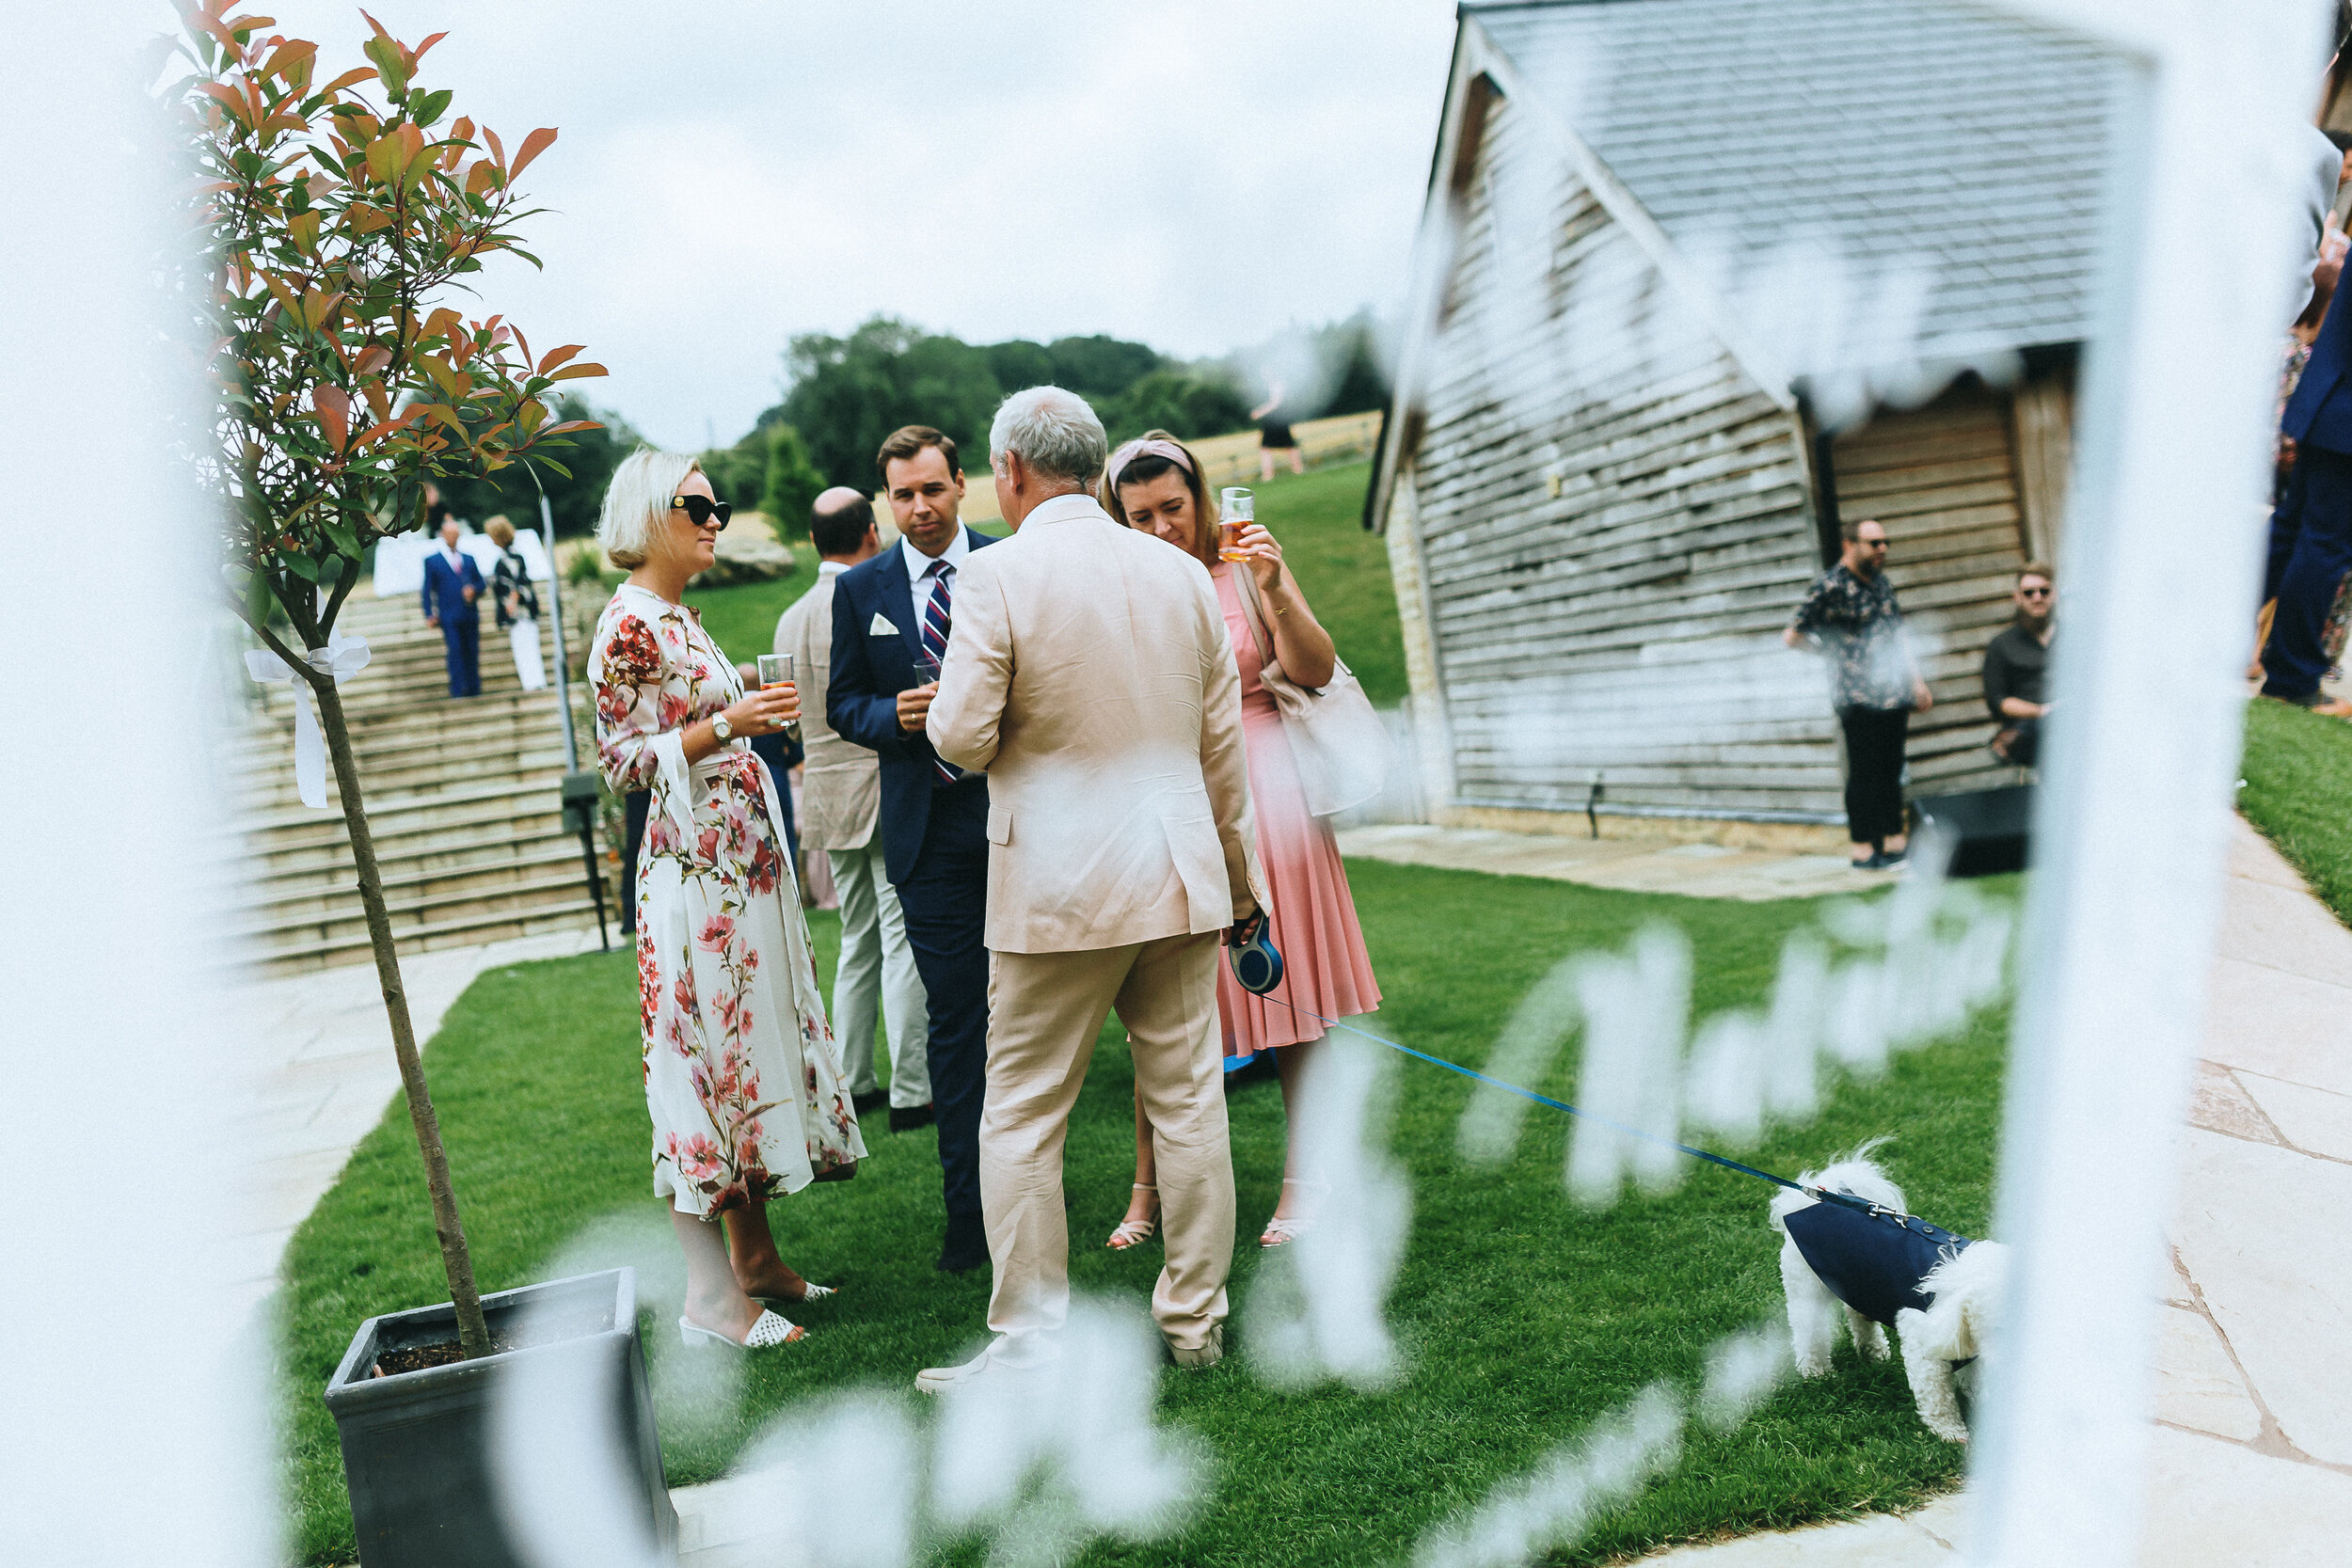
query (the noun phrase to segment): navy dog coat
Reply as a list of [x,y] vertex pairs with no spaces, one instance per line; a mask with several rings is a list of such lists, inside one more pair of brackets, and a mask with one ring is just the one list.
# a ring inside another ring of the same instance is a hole
[[1931,1269],[1972,1244],[1970,1240],[1914,1216],[1899,1215],[1879,1207],[1858,1208],[1826,1198],[1785,1215],[1784,1225],[1812,1271],[1844,1304],[1874,1322],[1892,1327],[1897,1311],[1905,1307],[1927,1311],[1931,1302],[1918,1288]]

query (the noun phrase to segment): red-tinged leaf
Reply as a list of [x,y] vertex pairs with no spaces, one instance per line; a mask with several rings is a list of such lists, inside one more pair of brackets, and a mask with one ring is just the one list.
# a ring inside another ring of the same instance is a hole
[[380,381],[369,380],[362,384],[361,389],[374,419],[380,422],[389,419],[389,406],[388,395]]
[[290,40],[278,45],[258,74],[262,76],[278,75],[291,79],[291,72],[298,66],[313,58],[318,51],[315,42]]
[[503,172],[507,163],[501,139],[495,132],[485,125],[482,130],[482,134],[489,148],[496,166]]
[[242,122],[248,123],[244,97],[227,86],[217,83],[208,82],[199,85],[199,91],[216,101]]
[[475,126],[470,117],[460,116],[452,123],[451,134],[453,138],[470,142],[474,134]]
[[553,350],[537,364],[537,372],[543,375],[550,374],[554,369],[572,359],[584,351],[585,344],[569,344]]
[[241,188],[237,182],[227,181],[215,181],[199,183],[196,188],[196,194],[208,195],[237,190]]
[[354,362],[356,373],[371,375],[390,360],[390,351],[381,344],[371,343],[360,351]]
[[323,387],[313,389],[313,401],[322,427],[332,448],[340,454],[349,442],[348,398],[339,389]]
[[359,12],[369,24],[375,36],[380,39],[389,39],[392,36],[363,7]]
[[428,340],[453,336],[462,324],[462,317],[458,311],[446,306],[435,309],[428,315],[421,329],[421,337]]
[[321,221],[321,214],[314,209],[295,215],[287,221],[287,232],[292,243],[302,255],[309,256],[315,254]]
[[355,202],[346,211],[346,219],[359,234],[364,235],[391,225],[393,220],[390,215],[369,204]]
[[547,378],[551,381],[562,381],[578,378],[607,376],[610,372],[600,364],[591,362],[572,365],[559,371]]
[[557,139],[558,132],[555,128],[541,128],[531,133],[520,145],[510,171],[510,178],[518,178],[527,166]]
[[526,367],[531,364],[531,353],[527,340],[519,327],[512,327],[514,338],[520,350],[523,362]]
[[421,61],[424,55],[439,41],[449,35],[446,31],[431,35],[419,43],[407,56],[413,69],[416,62]]
[[376,76],[377,72],[372,68],[356,68],[339,75],[320,89],[324,94],[330,95],[338,94],[357,84]]
[[606,428],[599,421],[585,420],[570,420],[548,426],[538,434],[542,438],[580,431]]

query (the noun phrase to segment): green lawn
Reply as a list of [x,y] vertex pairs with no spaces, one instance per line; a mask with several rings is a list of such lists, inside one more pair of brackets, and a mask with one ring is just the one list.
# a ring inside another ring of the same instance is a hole
[[2311,886],[2347,924],[2352,924],[2352,724],[2303,711],[2277,702],[2254,701],[2249,704],[2242,771],[2247,784],[2238,797],[2241,811],[2303,875]]
[[[1383,540],[1361,531],[1359,516],[1370,464],[1358,462],[1313,470],[1304,476],[1281,475],[1257,487],[1259,519],[1277,536],[1313,609],[1375,705],[1387,707],[1407,694],[1400,628]],[[786,578],[687,594],[723,650],[739,661],[771,649],[776,620],[816,582],[813,555],[803,538],[794,545],[803,562],[802,570]]]
[[[1091,1551],[1088,1562],[1296,1565],[1400,1560],[1422,1531],[1475,1501],[1657,1377],[1693,1386],[1713,1339],[1779,1311],[1775,1251],[1760,1183],[1695,1164],[1679,1194],[1588,1212],[1563,1192],[1564,1119],[1538,1112],[1517,1160],[1496,1171],[1460,1169],[1452,1146],[1468,1085],[1451,1073],[1400,1060],[1392,1145],[1414,1186],[1410,1247],[1389,1307],[1410,1374],[1379,1395],[1271,1392],[1237,1355],[1209,1373],[1163,1375],[1160,1416],[1204,1436],[1219,1458],[1216,1495],[1176,1541]],[[531,1281],[584,1231],[605,1237],[572,1259],[639,1257],[656,1301],[677,1268],[648,1184],[631,961],[621,952],[487,973],[453,1009],[426,1057],[484,1288]],[[1544,881],[1356,863],[1350,872],[1387,1003],[1375,1026],[1419,1048],[1477,1065],[1525,989],[1568,950],[1618,945],[1646,917],[1679,922],[1695,943],[1700,1012],[1761,1001],[1784,935],[1814,912],[1806,902],[1756,905],[1618,894]],[[794,1401],[856,1385],[905,1390],[914,1370],[963,1352],[982,1329],[986,1275],[945,1279],[930,1268],[939,1219],[934,1138],[876,1132],[857,1180],[784,1200],[773,1212],[787,1259],[845,1293],[803,1314],[807,1342],[749,1362],[739,1409],[663,1387],[657,1402],[673,1481],[717,1476],[762,1422]],[[1906,1505],[1959,1483],[1965,1456],[1918,1425],[1899,1367],[1847,1358],[1832,1378],[1782,1390],[1727,1435],[1693,1426],[1681,1463],[1557,1561],[1603,1562],[1664,1543]],[[389,1115],[291,1243],[285,1271],[281,1409],[295,1553],[303,1562],[349,1561],[353,1549],[335,1440],[319,1391],[364,1316],[445,1298],[406,1117]],[[1878,1132],[1900,1134],[1884,1157],[1923,1213],[1979,1235],[1990,1205],[2005,1018],[1987,1015],[1963,1037],[1903,1055],[1875,1083],[1843,1083],[1815,1124],[1772,1134],[1754,1159],[1788,1173]],[[1144,1304],[1161,1251],[1112,1254],[1098,1245],[1124,1208],[1131,1173],[1130,1070],[1114,1026],[1097,1055],[1067,1145],[1076,1284]],[[1282,1151],[1278,1090],[1258,1082],[1232,1090],[1233,1148],[1246,1239],[1272,1211]],[[1239,1323],[1259,1259],[1245,1239],[1234,1267]],[[827,980],[837,927],[823,915],[813,923]],[[963,1542],[938,1560],[978,1562],[978,1544]],[[1544,1088],[1573,1098],[1566,1066]],[[648,1334],[675,1334],[665,1316],[648,1311]]]

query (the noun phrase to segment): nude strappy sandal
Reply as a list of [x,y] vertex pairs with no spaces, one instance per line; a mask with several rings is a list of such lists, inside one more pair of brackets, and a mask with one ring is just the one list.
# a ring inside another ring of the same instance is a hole
[[[1122,1220],[1106,1241],[1105,1245],[1111,1249],[1123,1250],[1138,1244],[1152,1236],[1156,1228],[1156,1217]],[[1154,1193],[1156,1208],[1156,1186],[1133,1182],[1131,1189]]]

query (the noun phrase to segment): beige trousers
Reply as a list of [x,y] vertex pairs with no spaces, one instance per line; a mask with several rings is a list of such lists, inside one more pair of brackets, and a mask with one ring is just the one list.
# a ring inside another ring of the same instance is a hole
[[993,1279],[989,1314],[991,1330],[1015,1336],[1059,1329],[1068,1316],[1068,1233],[1062,1178],[1067,1124],[1103,1023],[1113,1006],[1130,1035],[1136,1084],[1153,1130],[1166,1260],[1152,1295],[1152,1314],[1168,1342],[1180,1349],[1200,1349],[1228,1314],[1227,1285],[1234,1240],[1235,1202],[1222,1070],[1216,979],[1220,933],[1204,933],[1106,949],[1050,954],[993,953],[985,1095],[980,1131],[979,1173]]

